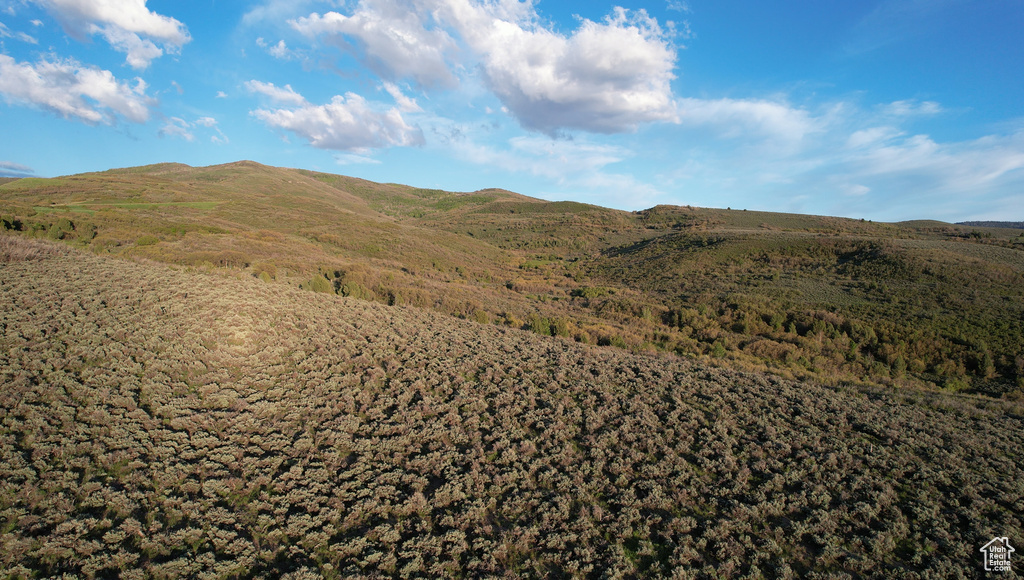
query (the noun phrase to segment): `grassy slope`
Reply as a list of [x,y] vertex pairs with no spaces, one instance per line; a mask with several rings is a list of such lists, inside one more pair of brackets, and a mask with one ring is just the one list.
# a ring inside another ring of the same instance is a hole
[[119,571],[147,576],[348,577],[355,576],[450,577],[512,574],[525,577],[689,574],[697,577],[806,576],[812,572],[897,577],[914,571],[942,578],[980,575],[977,548],[995,536],[1024,534],[1024,464],[1016,451],[1024,446],[1021,410],[1003,402],[951,394],[823,387],[704,366],[669,357],[637,355],[452,319],[426,310],[307,293],[279,284],[102,257],[20,237],[0,237],[0,576],[115,575]]
[[1024,241],[1018,230],[958,226],[931,221],[884,224],[830,217],[664,206],[633,213],[570,202],[547,202],[500,190],[456,193],[369,182],[349,177],[241,163],[201,168],[167,164],[46,180],[24,179],[0,186],[0,214],[16,217],[43,237],[63,218],[79,228],[64,237],[93,250],[186,265],[240,269],[270,279],[392,303],[424,306],[457,316],[642,351],[659,350],[715,359],[731,367],[828,382],[929,386],[1013,396],[1024,384]]

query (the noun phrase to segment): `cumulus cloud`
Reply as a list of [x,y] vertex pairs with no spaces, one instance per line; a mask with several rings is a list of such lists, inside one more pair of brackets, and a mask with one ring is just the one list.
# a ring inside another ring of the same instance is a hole
[[148,120],[151,106],[155,101],[146,95],[147,84],[137,77],[134,85],[119,80],[109,71],[83,65],[72,59],[50,61],[43,59],[34,64],[19,62],[8,56],[0,54],[0,92],[8,101],[35,106],[50,111],[68,119],[75,118],[90,124],[113,124],[119,116],[136,123],[143,123]]
[[677,121],[677,111],[670,85],[675,76],[676,47],[672,44],[673,29],[665,29],[643,10],[631,11],[619,8],[600,22],[583,19],[572,34],[560,33],[543,24],[532,3],[515,0],[416,0],[408,3],[395,0],[360,0],[348,16],[338,12],[318,13],[291,21],[293,28],[312,39],[324,38],[331,44],[358,57],[387,80],[410,79],[422,87],[455,86],[455,71],[479,68],[487,86],[524,127],[553,135],[566,128],[601,133],[631,132],[644,123]]
[[[94,34],[99,34],[116,50],[126,54],[128,64],[138,70],[147,68],[151,61],[163,55],[164,51],[175,52],[191,40],[187,28],[179,20],[150,11],[146,6],[146,0],[35,0],[56,17],[67,33],[76,38],[83,39]],[[164,48],[157,46],[156,42],[160,42]]]
[[423,0],[411,2],[400,0],[361,0],[351,17],[332,11],[322,15],[317,13],[291,21],[293,29],[312,39],[323,37],[328,43],[361,57],[376,73],[389,80],[411,78],[419,85],[429,87],[439,86],[450,87],[455,85],[455,78],[449,67],[448,56],[455,51],[456,43],[444,29],[431,23],[431,1]]
[[283,105],[292,104],[291,108],[261,109],[253,110],[251,114],[271,127],[289,131],[307,140],[312,146],[323,149],[361,153],[372,149],[393,146],[421,146],[424,142],[423,133],[419,128],[406,123],[397,108],[386,108],[351,92],[333,97],[330,103],[319,105],[311,104],[287,85],[283,90],[269,83],[251,81],[246,85],[251,91],[260,93]]
[[677,111],[671,89],[676,56],[669,34],[643,10],[631,12],[620,8],[599,23],[584,19],[577,30],[567,36],[538,25],[535,12],[519,13],[530,4],[511,3],[478,4],[465,0],[445,0],[442,12],[454,25],[464,40],[481,58],[487,85],[524,127],[551,134],[561,129],[577,129],[601,133],[629,132],[643,123],[677,121]]
[[258,46],[265,49],[273,57],[283,60],[289,60],[295,57],[295,53],[289,48],[284,40],[280,40],[276,45],[270,45],[264,38],[260,37],[256,40]]

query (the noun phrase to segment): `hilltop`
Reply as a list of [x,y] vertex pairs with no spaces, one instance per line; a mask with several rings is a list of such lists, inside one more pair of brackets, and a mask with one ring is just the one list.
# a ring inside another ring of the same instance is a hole
[[[1022,411],[1010,402],[957,394],[869,387],[835,387],[719,368],[678,357],[598,347],[499,325],[481,324],[410,306],[392,306],[260,280],[241,268],[192,268],[94,253],[54,242],[7,234],[0,241],[0,576],[287,577],[645,577],[678,574],[702,578],[829,575],[970,577],[980,573],[979,547],[995,536],[1021,537],[1024,482]],[[164,210],[106,210],[151,217]]]
[[1017,397],[1024,386],[1024,240],[1020,230],[919,221],[891,224],[832,217],[674,206],[627,212],[574,202],[549,202],[498,189],[452,192],[378,183],[337,175],[240,162],[210,167],[164,164],[47,179],[26,178],[0,185],[0,210],[4,227],[24,235],[56,239],[99,254],[250,275],[265,281],[388,304],[424,307],[464,319],[627,350],[690,357],[728,367],[838,385],[906,386]]

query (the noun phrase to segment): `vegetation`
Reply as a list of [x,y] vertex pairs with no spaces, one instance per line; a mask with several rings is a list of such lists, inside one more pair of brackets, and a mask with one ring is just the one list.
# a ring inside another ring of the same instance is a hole
[[[1024,409],[1016,402],[963,394],[863,386],[838,387],[716,367],[667,353],[639,354],[452,318],[426,309],[386,305],[272,282],[286,275],[261,265],[271,284],[248,274],[253,267],[183,267],[94,255],[62,242],[11,234],[0,237],[0,572],[2,577],[518,577],[973,577],[982,574],[978,548],[995,536],[1023,537]],[[605,282],[571,286],[566,301],[595,312],[615,300],[640,300],[638,290]],[[829,336],[828,326],[801,333],[804,323],[845,324],[827,317],[791,320],[781,315],[766,326],[796,328],[792,340]],[[305,279],[350,283],[368,272],[324,270]],[[576,321],[522,321],[547,335]],[[811,258],[841,273],[848,263],[823,252]],[[614,270],[619,256],[609,250],[593,268]],[[732,238],[706,245],[742,255]],[[756,275],[743,261],[725,279]],[[715,340],[730,357],[729,334]],[[811,263],[797,262],[793,272],[813,272]],[[680,309],[670,322],[697,319]],[[540,268],[566,268],[556,256]],[[657,258],[649,243],[637,258]]]
[[240,163],[202,168],[166,164],[50,179],[21,179],[0,185],[2,227],[32,237],[56,239],[97,252],[188,266],[244,271],[263,280],[389,304],[420,306],[463,318],[639,352],[659,351],[703,359],[728,367],[826,383],[955,390],[1008,398],[1024,397],[1024,238],[1018,229],[921,221],[892,224],[804,215],[661,206],[633,214],[574,202],[546,202],[494,188],[466,194],[375,183],[342,176]]

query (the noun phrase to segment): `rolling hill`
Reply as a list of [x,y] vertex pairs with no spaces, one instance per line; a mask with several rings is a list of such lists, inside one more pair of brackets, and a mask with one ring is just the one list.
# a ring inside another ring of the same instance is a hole
[[0,214],[5,228],[30,236],[58,239],[99,254],[250,274],[263,280],[390,304],[426,307],[461,318],[641,352],[668,352],[741,370],[770,372],[783,378],[810,379],[832,385],[859,384],[925,388],[1019,397],[1024,382],[1024,238],[1018,229],[969,227],[930,221],[888,224],[829,217],[660,205],[640,212],[625,212],[573,202],[549,202],[502,190],[459,193],[377,183],[342,176],[240,162],[209,167],[164,164],[48,179],[23,179],[0,185]]
[[[662,352],[634,353],[492,324],[483,324],[412,306],[394,306],[259,280],[244,268],[199,268],[117,256],[23,235],[3,235],[0,243],[0,577],[220,577],[224,578],[449,577],[973,577],[982,573],[978,548],[995,536],[1020,538],[1024,532],[1024,413],[1017,402],[947,392],[867,386],[830,386],[726,369]],[[99,237],[115,216],[127,214],[160,223],[169,213],[232,232],[231,208],[203,209],[187,206],[92,209]],[[402,235],[420,226],[376,217]],[[643,259],[657,259],[652,242],[636,251]],[[316,244],[281,234],[285,245]],[[124,246],[126,255],[152,246]],[[239,235],[203,231],[198,237]]]

